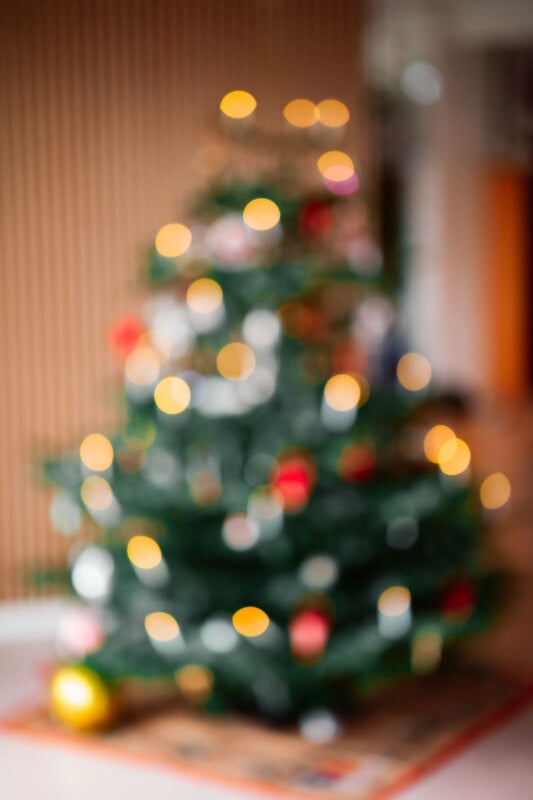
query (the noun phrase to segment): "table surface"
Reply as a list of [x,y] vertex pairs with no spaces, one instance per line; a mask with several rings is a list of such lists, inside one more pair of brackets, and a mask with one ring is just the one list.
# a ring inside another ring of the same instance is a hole
[[[36,741],[0,730],[0,769],[2,796],[8,800],[93,800],[96,796],[104,800],[144,800],[152,796],[162,800],[258,800],[267,796],[260,793],[219,787],[154,767],[122,761],[115,758]],[[533,797],[533,708],[518,717],[400,795],[401,800],[448,800],[452,798],[475,800],[525,800]],[[39,666],[53,657],[51,638],[55,618],[60,611],[60,604],[21,604],[20,606],[0,609],[0,714],[38,700],[43,690]]]

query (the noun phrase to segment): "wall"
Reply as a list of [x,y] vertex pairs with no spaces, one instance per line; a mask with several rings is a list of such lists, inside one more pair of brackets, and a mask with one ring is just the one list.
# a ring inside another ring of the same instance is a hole
[[294,96],[339,97],[351,106],[359,137],[362,129],[361,99],[357,84],[360,19],[358,0],[20,0],[0,5],[0,109],[3,131],[0,146],[0,336],[3,370],[0,392],[2,447],[0,453],[0,598],[27,593],[26,569],[63,559],[69,543],[53,532],[46,516],[50,494],[39,487],[33,464],[52,448],[76,445],[85,433],[111,425],[117,414],[113,398],[117,368],[106,348],[106,331],[111,321],[138,304],[137,279],[144,249],[158,227],[173,218],[184,194],[201,180],[190,158],[222,94],[233,88],[248,88],[260,99],[259,119],[277,125],[283,105]]

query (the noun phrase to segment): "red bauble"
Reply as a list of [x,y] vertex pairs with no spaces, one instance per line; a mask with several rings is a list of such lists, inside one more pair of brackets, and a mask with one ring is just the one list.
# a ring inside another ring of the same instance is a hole
[[302,455],[293,455],[282,459],[275,467],[271,476],[271,485],[279,491],[283,498],[285,510],[293,513],[302,509],[307,503],[312,490],[315,478],[315,469],[313,461]]
[[361,444],[353,444],[345,447],[341,454],[338,465],[339,475],[346,481],[352,483],[363,483],[371,479],[375,472],[376,460],[374,452],[369,446]]
[[441,609],[443,620],[451,622],[463,622],[471,615],[474,608],[476,597],[476,588],[468,579],[464,578],[458,580],[450,586],[449,586],[444,595]]
[[333,223],[333,213],[329,204],[321,200],[310,200],[301,209],[299,218],[300,226],[303,232],[316,236],[325,236],[331,231]]
[[125,357],[135,348],[146,329],[142,321],[135,317],[125,317],[116,321],[111,328],[109,332],[109,343],[112,350],[121,357]]
[[312,661],[318,659],[322,654],[328,640],[331,626],[329,618],[318,610],[309,609],[298,612],[289,623],[289,635],[292,652],[295,658],[305,661]]

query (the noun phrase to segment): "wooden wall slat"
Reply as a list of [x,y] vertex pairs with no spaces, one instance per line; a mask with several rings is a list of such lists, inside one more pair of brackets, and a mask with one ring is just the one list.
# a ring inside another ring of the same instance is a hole
[[[118,414],[112,399],[118,370],[106,348],[106,331],[112,319],[136,307],[140,296],[136,285],[143,249],[160,225],[174,217],[182,199],[200,179],[190,159],[222,94],[239,86],[257,93],[260,119],[269,126],[281,124],[281,107],[294,96],[337,96],[349,103],[357,120],[362,119],[358,81],[358,46],[361,14],[358,0],[45,0],[20,0],[0,5],[0,206],[0,330],[3,374],[0,383],[0,598],[27,593],[26,568],[63,559],[69,543],[52,530],[47,518],[50,494],[37,486],[32,465],[46,449],[75,445],[86,432],[112,425]],[[362,129],[354,128],[350,148],[356,152]]]

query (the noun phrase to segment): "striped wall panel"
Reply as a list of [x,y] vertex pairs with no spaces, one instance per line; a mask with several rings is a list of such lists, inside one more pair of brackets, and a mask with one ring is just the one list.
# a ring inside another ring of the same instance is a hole
[[352,147],[362,141],[361,99],[358,84],[359,0],[19,0],[0,4],[0,335],[2,372],[0,378],[0,597],[17,597],[36,590],[28,586],[27,569],[64,560],[69,545],[48,523],[49,493],[39,485],[34,464],[43,452],[77,443],[86,432],[112,425],[118,414],[114,398],[118,370],[106,348],[106,330],[113,319],[138,305],[141,299],[137,285],[143,251],[158,227],[176,215],[182,197],[201,180],[190,158],[222,94],[237,87],[250,89],[260,100],[259,120],[267,125],[279,124],[281,108],[293,96],[340,97],[351,106],[355,122]]

